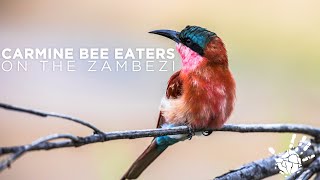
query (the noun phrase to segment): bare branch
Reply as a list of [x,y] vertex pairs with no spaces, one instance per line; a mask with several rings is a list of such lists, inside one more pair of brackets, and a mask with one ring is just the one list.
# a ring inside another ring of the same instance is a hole
[[311,163],[307,168],[303,169],[301,174],[300,175],[297,179],[298,180],[305,180],[309,179],[316,173],[320,171],[320,159],[319,157]]
[[[38,150],[46,150],[67,147],[76,147],[80,146],[99,142],[103,142],[112,140],[125,139],[131,139],[149,137],[154,137],[168,135],[184,134],[188,134],[190,129],[186,126],[178,126],[180,127],[176,127],[168,129],[163,129],[159,128],[159,129],[136,130],[126,131],[122,131],[108,132],[101,134],[95,134],[88,136],[79,138],[77,142],[73,142],[68,140],[64,141],[56,142],[47,142],[39,144],[33,148],[29,149],[29,151]],[[11,153],[14,153],[20,151],[25,146],[14,146],[12,147],[0,147],[0,155]]]
[[[43,117],[54,117],[66,119],[80,124],[90,128],[90,129],[94,130],[95,134],[83,137],[79,137],[68,134],[55,134],[42,138],[27,145],[7,147],[0,147],[0,156],[10,154],[9,158],[0,162],[0,172],[9,167],[18,158],[27,152],[37,150],[47,150],[68,147],[77,147],[89,144],[114,140],[125,139],[131,139],[149,137],[155,137],[169,135],[186,134],[190,134],[190,128],[186,126],[181,126],[165,129],[160,128],[158,129],[134,130],[109,132],[103,132],[94,126],[82,120],[68,116],[55,113],[51,113],[30,109],[23,108],[1,103],[0,102],[0,107],[9,110],[27,113]],[[219,129],[194,129],[193,132],[210,131],[239,132],[240,133],[257,133],[261,132],[268,133],[296,133],[305,134],[314,137],[315,142],[309,147],[314,147],[310,150],[314,155],[319,155],[318,146],[319,145],[314,143],[320,143],[320,128],[317,128],[305,125],[285,124],[245,124],[233,125],[229,124]],[[280,171],[275,166],[275,160],[278,156],[275,155],[268,158],[252,162],[243,166],[239,169],[233,170],[223,175],[216,178],[217,180],[232,179],[261,179],[278,173]],[[303,172],[296,174],[297,177],[308,178],[320,171],[320,161],[319,159],[303,169]],[[51,141],[58,139],[60,141]]]
[[274,175],[279,173],[279,169],[275,166],[277,164],[276,163],[275,159],[280,157],[278,156],[272,156],[261,160],[255,161],[245,165],[237,169],[231,171],[215,178],[215,180],[222,180],[239,179],[258,180]]
[[[100,134],[96,134],[88,136],[81,138],[81,141],[76,143],[70,142],[71,141],[56,142],[41,144],[29,150],[45,150],[66,147],[74,147],[99,142],[121,139],[131,139],[149,137],[154,137],[168,135],[189,134],[189,127],[185,126],[172,127],[174,128],[162,129],[160,128],[156,129],[136,130],[122,131],[108,132]],[[199,132],[207,130],[218,131],[224,131],[245,133],[260,132],[292,133],[299,133],[306,134],[312,136],[317,136],[316,132],[320,132],[318,128],[313,128],[309,126],[288,124],[290,125],[273,124],[275,125],[268,124],[264,124],[246,125],[245,124],[239,125],[232,125],[228,124],[230,125],[226,125],[220,129],[195,129],[194,132]],[[0,155],[8,153],[16,152],[20,150],[22,146],[15,146],[11,147],[4,147],[0,148]]]
[[[237,169],[231,171],[220,176],[215,178],[215,180],[220,180],[239,179],[243,179],[258,180],[274,175],[278,174],[280,170],[278,168],[276,165],[276,159],[281,158],[281,157],[285,152],[283,153],[278,155],[274,155],[264,159],[255,161],[247,164]],[[294,179],[296,180],[299,175],[299,177],[304,176],[303,180],[309,179],[313,174],[319,171],[320,169],[320,164],[319,157],[317,160],[313,161],[309,167],[308,167],[306,172],[303,172],[307,175],[303,175],[303,173],[297,173],[288,178],[289,179]],[[301,160],[302,159],[306,157],[310,156],[310,154],[313,154],[317,156],[320,154],[317,150],[319,148],[318,145],[313,143],[309,147],[308,151],[300,155]],[[301,151],[299,146],[293,149],[297,152]]]
[[79,139],[79,138],[69,134],[52,134],[54,135],[50,135],[43,138],[41,138],[33,142],[29,145],[25,145],[20,147],[19,150],[14,153],[8,158],[0,163],[0,171],[4,170],[6,168],[10,167],[12,163],[26,152],[37,146],[42,143],[57,139],[70,139],[71,141],[76,143]]
[[243,124],[233,125],[229,124],[231,125],[226,125],[222,128],[214,131],[227,131],[232,132],[247,133],[258,132],[279,133],[294,133],[305,134],[313,137],[317,140],[320,136],[320,128],[316,128],[311,126],[304,125],[290,124]]
[[[44,141],[33,146],[25,150],[25,146],[21,146],[5,147],[0,148],[0,155],[11,153],[15,153],[37,150],[46,150],[67,147],[76,147],[80,146],[94,143],[107,141],[121,139],[131,139],[149,137],[154,137],[167,135],[186,134],[190,133],[189,131],[189,127],[185,126],[180,126],[167,129],[155,129],[139,130],[123,131],[109,132],[101,134],[95,134],[80,138],[79,136],[76,141],[72,141],[68,140],[57,142],[52,142]],[[319,129],[301,125],[282,125],[277,124],[273,125],[226,125],[220,129],[196,129],[195,132],[200,132],[205,130],[222,131],[239,132],[243,133],[260,132],[274,132],[285,133],[287,132],[302,133],[310,135],[315,135],[315,133],[319,131]]]
[[103,133],[99,129],[89,123],[84,121],[80,119],[65,115],[52,112],[45,112],[37,110],[24,108],[11,105],[3,103],[0,103],[0,107],[5,109],[7,110],[11,110],[20,112],[27,113],[38,116],[43,117],[54,117],[69,120],[77,123],[87,127],[93,130],[95,134],[96,133]]

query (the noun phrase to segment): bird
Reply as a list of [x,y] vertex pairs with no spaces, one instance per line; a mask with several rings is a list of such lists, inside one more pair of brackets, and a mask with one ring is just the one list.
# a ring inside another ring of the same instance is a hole
[[[199,26],[192,26],[188,25],[180,32],[164,29],[151,31],[150,33],[165,37],[175,41],[177,52],[181,55],[182,65],[181,69],[173,74],[169,79],[165,94],[160,103],[160,111],[157,126],[157,128],[168,128],[185,125],[193,129],[218,129],[222,127],[233,111],[236,97],[236,86],[235,81],[229,67],[227,52],[224,44],[221,38],[215,33]],[[132,165],[127,172],[123,175],[122,180],[138,178],[143,171],[165,150],[170,146],[178,142],[190,138],[190,135],[171,135],[155,137],[147,148]],[[211,130],[203,135],[208,135],[212,133]]]

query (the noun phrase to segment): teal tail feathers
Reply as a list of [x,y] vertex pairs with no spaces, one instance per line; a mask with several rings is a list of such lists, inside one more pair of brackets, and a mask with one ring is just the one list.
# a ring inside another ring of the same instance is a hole
[[134,179],[138,178],[141,173],[162,153],[167,147],[180,141],[185,139],[186,138],[180,135],[175,135],[177,136],[161,136],[154,139],[148,147],[138,158],[132,165],[129,169],[121,179],[122,180],[130,179]]

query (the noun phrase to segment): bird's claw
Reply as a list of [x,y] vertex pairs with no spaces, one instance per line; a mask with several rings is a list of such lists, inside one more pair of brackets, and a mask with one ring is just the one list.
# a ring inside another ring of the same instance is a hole
[[195,134],[194,129],[193,131],[192,127],[188,126],[189,133],[188,134],[188,138],[190,141]]
[[207,136],[211,135],[213,131],[211,130],[205,130],[207,131],[203,131],[202,134],[202,135]]

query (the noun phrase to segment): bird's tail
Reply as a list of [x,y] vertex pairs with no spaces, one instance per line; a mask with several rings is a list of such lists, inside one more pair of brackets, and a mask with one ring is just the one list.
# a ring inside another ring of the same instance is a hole
[[156,143],[156,139],[154,139],[150,145],[148,147],[138,158],[132,165],[129,169],[124,175],[121,179],[121,180],[132,179],[136,179],[162,152],[169,146],[167,145],[159,145]]

